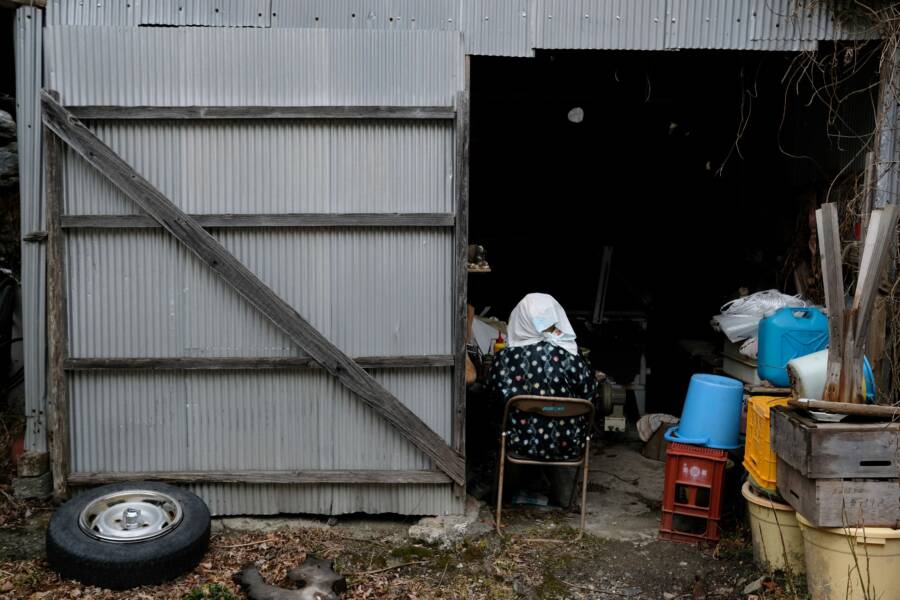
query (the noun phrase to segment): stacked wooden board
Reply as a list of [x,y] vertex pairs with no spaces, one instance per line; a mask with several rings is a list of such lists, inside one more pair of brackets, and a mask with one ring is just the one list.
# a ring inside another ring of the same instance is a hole
[[900,522],[900,422],[850,422],[828,423],[817,422],[801,413],[785,407],[774,407],[771,412],[771,435],[777,456],[777,487],[782,497],[815,526],[828,528],[854,526],[899,528]]

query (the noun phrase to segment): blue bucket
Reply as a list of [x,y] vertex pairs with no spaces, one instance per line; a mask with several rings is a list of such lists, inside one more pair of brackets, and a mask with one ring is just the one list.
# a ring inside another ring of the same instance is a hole
[[743,384],[736,379],[710,374],[694,374],[691,379],[679,425],[669,429],[664,436],[667,441],[697,445],[720,449],[733,449],[741,446],[739,437],[743,396]]

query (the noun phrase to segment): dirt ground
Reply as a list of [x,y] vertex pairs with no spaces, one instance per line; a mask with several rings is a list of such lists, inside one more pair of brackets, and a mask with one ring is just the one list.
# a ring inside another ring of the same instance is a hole
[[[726,539],[715,550],[657,540],[641,543],[602,539],[589,534],[581,542],[556,544],[526,541],[525,536],[567,540],[575,533],[560,511],[510,510],[509,519],[511,533],[502,538],[493,533],[463,541],[444,551],[411,542],[405,535],[405,527],[386,526],[369,532],[344,524],[268,532],[225,532],[215,535],[206,559],[192,572],[167,585],[117,592],[85,587],[73,581],[62,581],[47,569],[41,558],[23,559],[21,551],[13,551],[17,559],[0,561],[0,597],[36,599],[90,598],[94,599],[133,598],[181,598],[197,589],[196,598],[243,598],[231,577],[246,564],[256,564],[270,583],[283,583],[288,570],[303,560],[308,553],[334,560],[336,569],[347,577],[350,588],[344,598],[452,598],[457,599],[550,598],[635,598],[639,599],[744,598],[743,587],[763,574],[752,564],[748,543],[740,539]],[[787,597],[783,581],[780,588],[762,597]],[[215,595],[224,587],[231,595]]]
[[[256,564],[269,582],[284,585],[287,571],[301,562],[308,553],[334,560],[336,569],[347,577],[350,588],[343,598],[562,599],[748,599],[743,588],[767,574],[753,564],[751,548],[739,514],[726,514],[724,539],[714,548],[658,540],[657,532],[662,484],[662,464],[641,457],[633,443],[597,449],[589,481],[587,535],[577,543],[568,542],[574,535],[579,513],[557,509],[508,508],[504,511],[505,537],[487,531],[443,549],[416,543],[406,535],[412,518],[316,521],[282,519],[266,523],[260,530],[246,531],[252,520],[232,519],[217,523],[208,555],[194,571],[166,585],[120,592],[85,587],[73,581],[61,581],[43,562],[43,534],[51,508],[47,505],[18,503],[12,511],[8,496],[4,524],[0,526],[0,598],[45,599],[85,598],[96,599],[219,599],[244,598],[231,578],[245,565]],[[801,586],[778,576],[755,592],[758,598],[805,598]],[[486,524],[492,524],[491,510],[483,505],[478,519]],[[534,542],[528,538],[557,539],[560,543]]]

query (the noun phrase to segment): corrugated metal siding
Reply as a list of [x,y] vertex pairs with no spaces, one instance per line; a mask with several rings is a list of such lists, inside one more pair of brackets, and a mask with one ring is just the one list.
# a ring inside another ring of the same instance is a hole
[[819,0],[749,0],[754,14],[752,40],[806,40],[804,41],[878,38],[877,32],[870,27],[862,24],[845,22],[836,18],[834,12],[824,3]]
[[876,165],[876,190],[874,206],[879,207],[889,203],[900,203],[900,48],[894,47],[893,72],[888,79],[889,89],[881,93],[881,129],[880,138],[877,142],[879,159]]
[[271,0],[48,0],[46,9],[48,26],[66,25],[89,26],[127,26],[150,25],[181,26],[242,26],[268,27],[271,22]]
[[[73,402],[73,436],[81,442],[74,445],[73,468],[79,471],[294,469],[428,469],[431,462],[399,436],[390,426],[325,373],[316,371],[244,372],[134,372],[76,373],[70,379]],[[353,512],[398,512],[408,514],[441,514],[458,510],[448,486],[415,486],[402,491],[369,486],[195,486],[216,514],[295,512],[334,514]],[[444,439],[450,439],[450,403],[434,401],[450,397],[451,380],[446,369],[397,370],[376,371],[373,375]]]
[[[22,7],[17,10],[14,33],[16,85],[16,111],[21,209],[21,235],[46,230],[41,187],[41,174],[42,132],[38,91],[42,81],[42,27],[43,11],[32,7]],[[45,274],[45,248],[43,244],[22,243],[22,281],[23,359],[25,371],[26,419],[26,445],[29,449],[41,451],[46,450],[46,441],[44,413],[46,398]]]
[[452,106],[461,83],[462,52],[459,31],[364,31],[348,30],[221,28],[139,28],[51,27],[44,32],[49,63],[49,85],[60,92],[64,103],[71,106],[95,104],[125,106],[155,105],[168,106],[314,106],[323,105]]
[[875,201],[875,206],[880,207],[890,203],[900,203],[900,151],[900,106],[896,101],[890,104],[890,111],[886,114],[887,124],[880,138],[880,154],[885,157],[876,164],[877,182]]
[[668,0],[666,31],[666,47],[674,49],[727,49],[750,50],[780,50],[784,51],[813,50],[818,46],[816,40],[753,40],[754,20],[758,18],[754,13],[753,5],[750,1],[736,2],[717,0]]
[[[461,80],[462,46],[458,31],[374,31],[53,27],[46,29],[50,80],[67,104],[158,105],[452,105]],[[430,461],[324,371],[287,372],[79,372],[71,377],[74,470],[113,470],[336,468],[430,469]],[[453,212],[453,131],[450,122],[370,122],[219,122],[94,123],[97,133],[188,212]],[[450,229],[256,229],[214,231],[223,244],[339,347],[351,355],[451,354],[452,348],[453,235]],[[285,356],[299,353],[289,340],[165,232],[150,230],[69,230],[67,240],[71,354],[76,357],[179,356]],[[199,490],[217,513],[314,512],[453,512],[460,508],[449,484],[388,491],[377,487],[202,486]],[[375,376],[445,439],[451,437],[452,369],[374,371]],[[134,207],[79,158],[70,153],[66,170],[67,212],[133,214]],[[181,58],[200,56],[192,66]]]
[[446,486],[432,485],[382,486],[335,485],[312,486],[280,485],[242,486],[238,485],[193,485],[189,488],[204,499],[214,515],[234,514],[231,507],[237,507],[237,514],[267,514],[290,513],[325,514],[372,513],[391,513],[409,515],[426,515],[459,514],[463,509],[462,501],[454,499]]
[[859,93],[844,99],[839,106],[837,116],[829,127],[832,143],[832,151],[837,161],[839,168],[847,167],[849,169],[861,171],[865,169],[866,163],[866,153],[873,148],[873,135],[875,128],[875,116],[872,108],[875,102],[873,94]]
[[538,0],[535,47],[550,49],[627,49],[656,50],[665,48],[665,32],[666,0]]
[[[256,121],[221,122],[99,122],[91,125],[99,136],[185,212],[203,214],[232,213],[453,212],[453,133],[451,121]],[[138,214],[138,208],[74,152],[69,152],[66,171],[66,209],[68,214]]]
[[360,29],[414,30],[443,30],[454,31],[459,29],[457,18],[459,0],[372,0],[272,0],[272,26],[293,28]]
[[[431,468],[430,460],[328,374],[317,370],[284,371],[166,372],[75,372],[69,379],[74,398],[80,399],[72,405],[74,449],[72,469],[82,472],[102,471],[127,472],[150,470],[204,470],[383,469],[411,470]],[[437,433],[448,440],[450,433],[450,404],[434,400],[450,398],[448,369],[376,370],[372,374]]]
[[[451,354],[452,233],[445,230],[311,230],[217,230],[214,236],[342,350],[354,356],[380,356],[419,354]],[[71,354],[75,357],[202,356],[289,356],[298,354],[292,343],[197,259],[161,230],[72,231],[67,236]]]
[[266,27],[270,26],[272,15],[271,0],[146,0],[138,5],[138,21],[140,25],[213,26],[235,26]]
[[531,8],[535,0],[496,0],[489,2],[478,0],[459,0],[460,16],[460,27],[463,32],[466,53],[474,55],[517,56],[533,56],[533,42],[531,34],[534,18],[531,14]]
[[788,0],[436,0],[247,0],[135,0],[131,2],[68,0],[48,0],[48,23],[52,25],[105,26],[135,26],[140,24],[329,29],[408,30],[462,30],[469,55],[532,56],[533,48],[584,49],[728,49],[793,51],[815,49],[818,40],[876,38],[876,32],[834,20],[831,10],[821,2]]
[[46,7],[46,26],[69,25],[106,26],[134,26],[138,24],[141,6],[145,2],[152,3],[156,0],[132,0],[128,2],[117,0],[47,0]]

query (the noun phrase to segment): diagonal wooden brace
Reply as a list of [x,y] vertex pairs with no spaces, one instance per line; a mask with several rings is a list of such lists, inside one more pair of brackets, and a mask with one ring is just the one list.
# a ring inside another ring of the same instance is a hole
[[465,467],[463,458],[409,409],[305,320],[300,314],[262,281],[194,220],[175,205],[44,90],[42,94],[43,123],[108,179],[145,212],[195,254],[227,283],[284,332],[313,359],[393,426],[400,434],[433,460],[435,466],[460,485],[464,484]]

